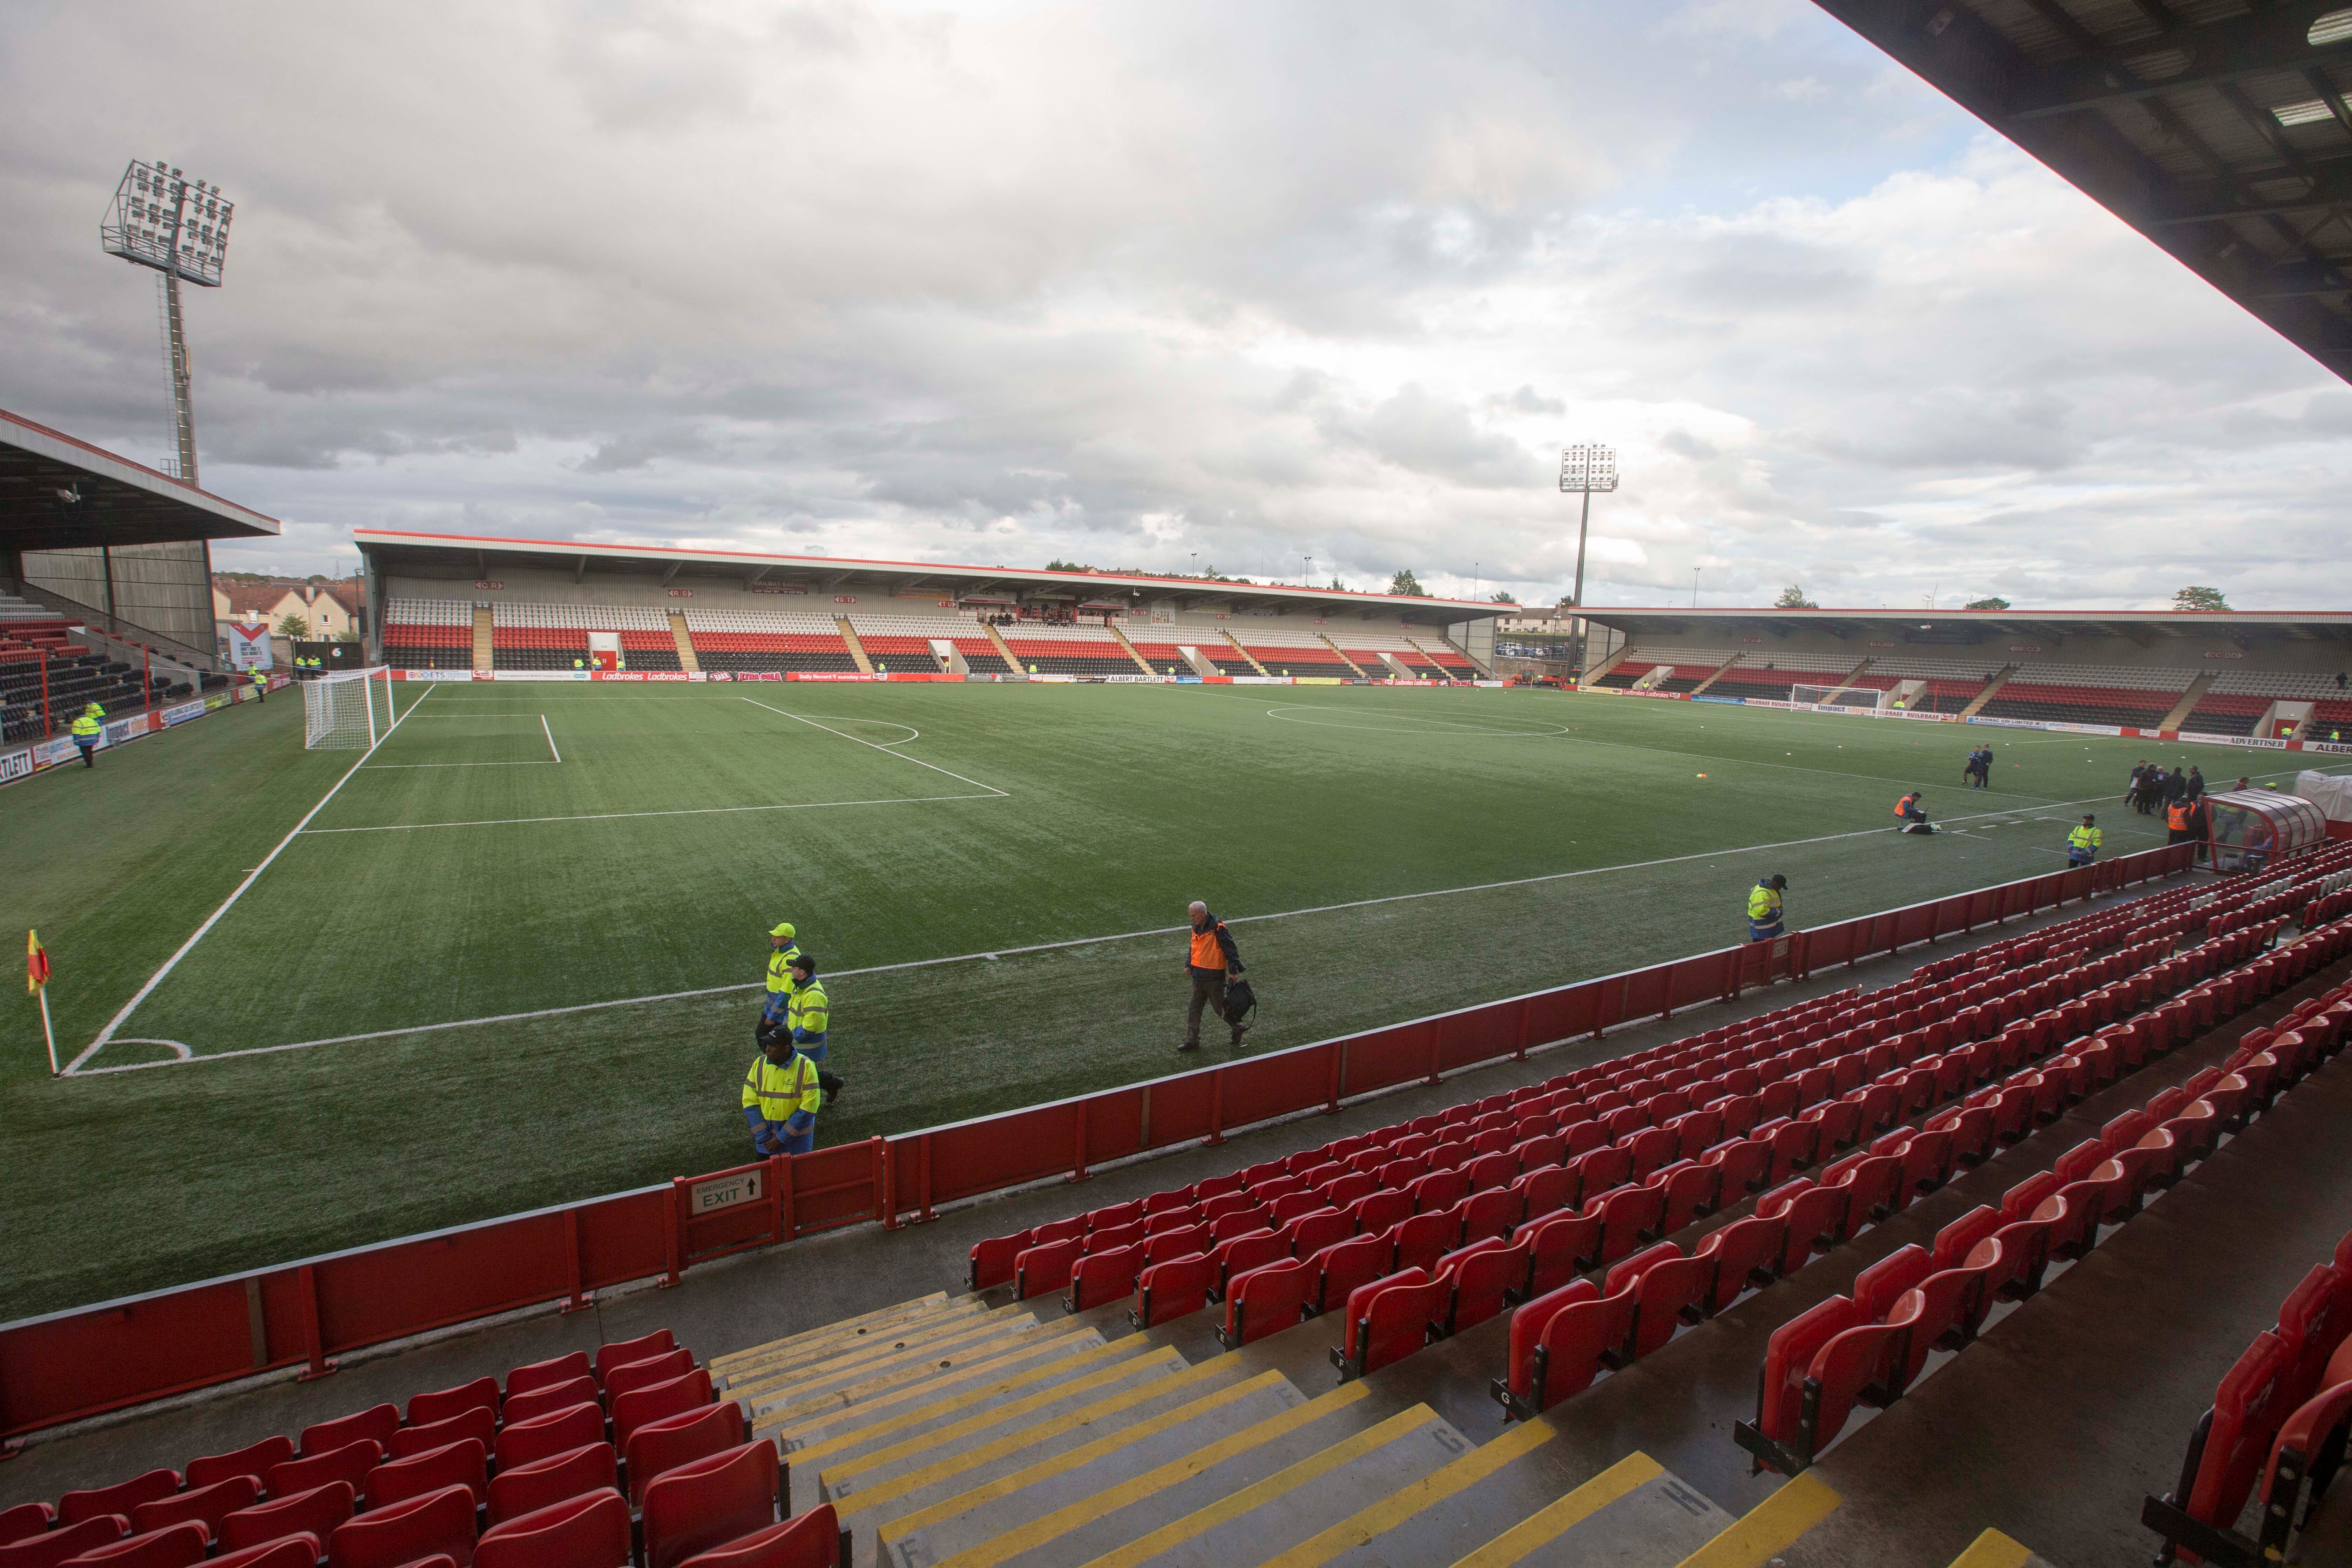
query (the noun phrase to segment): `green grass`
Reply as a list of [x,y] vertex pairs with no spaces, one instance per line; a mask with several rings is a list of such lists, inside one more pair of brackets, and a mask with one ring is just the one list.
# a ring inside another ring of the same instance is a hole
[[[30,1001],[0,1014],[0,1114],[8,1129],[1,1319],[730,1164],[748,1150],[736,1100],[757,994],[673,994],[756,983],[770,924],[791,918],[828,974],[835,1020],[830,1064],[853,1088],[821,1127],[825,1142],[929,1124],[1181,1069],[1180,1056],[1183,942],[1160,933],[1016,954],[1007,950],[1177,926],[1194,896],[1233,921],[1264,1005],[1252,1048],[1276,1047],[1733,942],[1755,877],[1788,873],[1792,923],[1809,925],[2055,868],[2072,802],[2101,797],[2110,855],[2161,837],[2113,799],[2146,742],[1517,691],[782,684],[740,689],[505,685],[401,689],[404,723],[138,1006],[89,1068],[166,1059],[175,1040],[202,1058],[383,1030],[376,1038],[50,1081]],[[43,930],[61,1053],[79,1053],[354,763],[353,752],[303,752],[297,702],[233,711],[0,792],[13,923]],[[1915,784],[1958,832],[1926,841],[1885,834],[1894,796]],[[1957,788],[1960,754],[1987,739],[2000,756],[1991,794]],[[422,1026],[647,996],[667,999],[451,1029]],[[2259,758],[2170,747],[2222,783]]]

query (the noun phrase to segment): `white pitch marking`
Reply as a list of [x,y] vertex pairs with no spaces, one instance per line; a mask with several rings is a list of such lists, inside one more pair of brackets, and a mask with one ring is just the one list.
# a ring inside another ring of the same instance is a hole
[[549,728],[546,715],[542,711],[540,716],[543,732],[547,738],[554,762],[560,763],[562,760],[551,735],[551,729]]
[[[1381,897],[1227,920],[1227,924],[1257,923],[1387,904],[1527,886],[1696,860],[1894,833],[1890,826],[1769,844],[1727,847],[1676,857],[1541,875],[1534,877]],[[643,1005],[649,1005],[759,989],[765,982],[753,982],[397,1028],[207,1054],[193,1059],[205,1062],[503,1023],[525,1021]],[[905,971],[1176,934],[1191,927],[1172,926],[829,972],[835,978]],[[181,1064],[176,1059],[84,1069],[76,1076],[142,1070]],[[952,796],[940,799],[993,798],[998,796]],[[320,831],[378,831],[383,829],[332,829]]]
[[[824,731],[894,756],[989,792],[994,796],[1010,798],[1009,793],[921,760],[906,756],[884,744],[866,741],[843,732],[805,716],[777,709],[749,697],[741,697],[740,700],[769,711],[812,726]],[[890,745],[901,745],[908,742],[900,742]]]
[[[70,1073],[113,1038],[116,1031],[155,988],[218,921],[254,882],[360,769],[374,751],[386,742],[408,715],[404,714],[395,719],[378,739],[304,816],[253,871],[247,874],[228,897],[149,979],[64,1070]],[[411,706],[410,713],[432,694],[428,691]]]

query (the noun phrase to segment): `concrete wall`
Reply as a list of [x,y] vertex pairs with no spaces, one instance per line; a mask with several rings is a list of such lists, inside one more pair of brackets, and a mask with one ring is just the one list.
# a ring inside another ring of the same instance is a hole
[[200,651],[215,647],[211,587],[205,547],[201,541],[171,543],[24,552],[21,559],[26,581],[96,610],[108,611],[131,626],[144,628]]

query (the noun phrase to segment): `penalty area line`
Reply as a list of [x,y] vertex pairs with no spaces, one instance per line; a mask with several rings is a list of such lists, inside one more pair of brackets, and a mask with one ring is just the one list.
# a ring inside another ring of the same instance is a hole
[[144,1000],[226,913],[279,855],[367,762],[432,693],[429,689],[406,712],[398,716],[257,865],[105,1026],[92,1042],[68,1062],[62,1074],[71,1074],[109,1042]]
[[[162,1060],[76,1069],[88,1052],[65,1071],[76,1077],[126,1072],[287,1052],[320,1047],[563,1016],[617,1008],[674,1002],[761,989],[763,981],[653,994],[390,1029]],[[1233,916],[1226,924],[1260,923],[1413,900],[1517,888],[1709,858],[1896,833],[1891,826],[1766,844],[1733,846],[1692,854],[1452,888],[1433,889],[1255,915]],[[981,962],[1188,932],[1190,926],[1170,926],[827,972],[835,979]],[[2013,809],[1948,819],[1958,822],[2016,815]]]

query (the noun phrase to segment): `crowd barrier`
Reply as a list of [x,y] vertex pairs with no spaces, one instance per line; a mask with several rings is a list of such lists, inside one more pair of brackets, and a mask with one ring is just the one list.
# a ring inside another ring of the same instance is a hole
[[2181,844],[2008,883],[1807,931],[1003,1114],[818,1151],[0,1325],[0,1438],[287,1367],[324,1375],[340,1353],[551,1301],[583,1310],[594,1290],[656,1277],[671,1285],[692,1265],[846,1225],[921,1223],[941,1204],[1058,1176],[1081,1181],[1093,1165],[1186,1142],[1219,1143],[1230,1131],[1470,1067],[1643,1020],[2189,869],[2194,847]]

